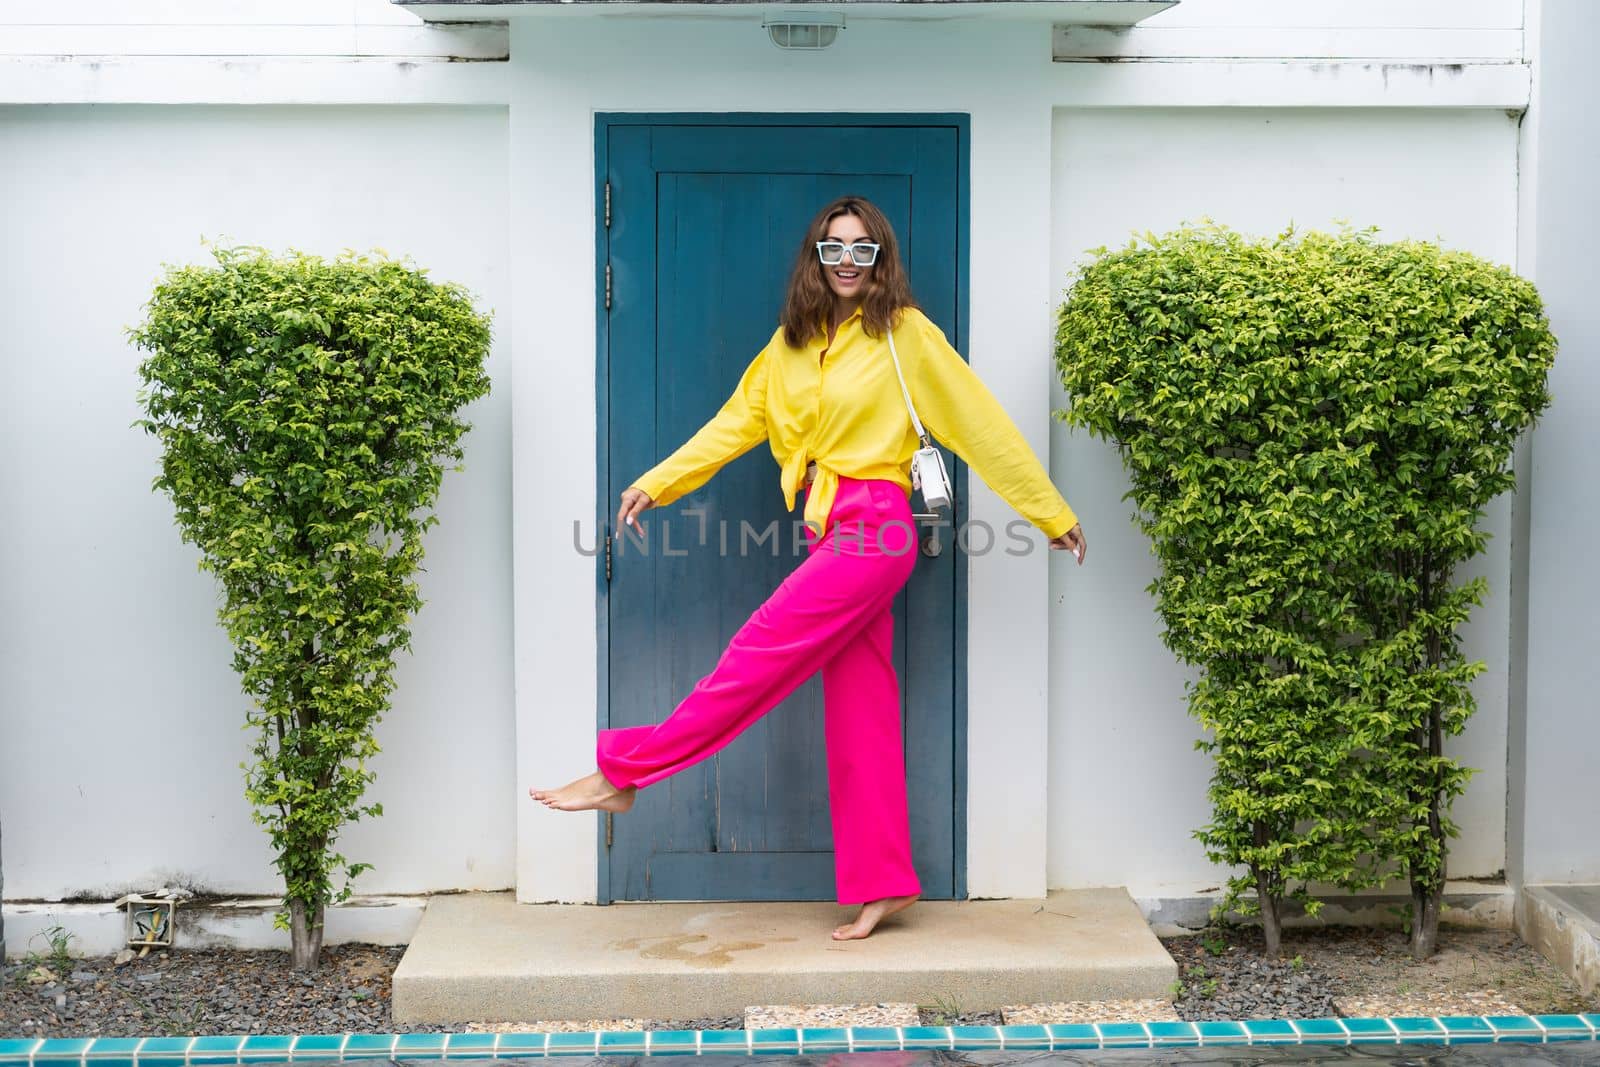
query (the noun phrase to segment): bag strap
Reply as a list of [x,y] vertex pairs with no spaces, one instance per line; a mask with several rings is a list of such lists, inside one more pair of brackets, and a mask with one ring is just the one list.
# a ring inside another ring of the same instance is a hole
[[904,378],[893,336],[892,327],[888,332],[888,342],[897,375],[902,392],[916,435],[924,447],[931,447],[932,444],[917,414]]

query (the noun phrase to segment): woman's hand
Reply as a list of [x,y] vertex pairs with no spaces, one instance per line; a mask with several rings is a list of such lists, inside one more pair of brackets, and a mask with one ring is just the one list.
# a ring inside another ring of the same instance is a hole
[[1077,562],[1081,567],[1086,554],[1086,540],[1080,523],[1058,538],[1052,539],[1049,544],[1050,549],[1063,549],[1073,551],[1077,558]]
[[630,487],[621,493],[621,502],[615,525],[619,531],[626,525],[634,525],[635,518],[655,505],[650,495],[635,487]]

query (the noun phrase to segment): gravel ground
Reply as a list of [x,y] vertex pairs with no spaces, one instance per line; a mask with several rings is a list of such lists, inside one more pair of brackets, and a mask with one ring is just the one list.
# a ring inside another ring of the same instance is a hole
[[[216,950],[152,953],[119,966],[109,957],[73,960],[59,971],[51,963],[14,965],[0,969],[0,1037],[145,1036],[254,1033],[437,1032],[465,1027],[395,1025],[390,1015],[390,977],[404,951],[402,947],[344,945],[324,949],[324,965],[316,974],[300,975],[291,970],[287,953]],[[743,1026],[742,1015],[689,1020],[630,1020],[629,1029],[736,1029]],[[588,1023],[566,1029],[592,1029]]]
[[[194,1034],[388,1032],[455,1028],[395,1026],[389,1014],[390,976],[404,949],[367,946],[336,946],[325,950],[324,968],[310,976],[293,973],[286,953],[216,950],[154,953],[119,966],[110,958],[76,959],[61,967],[37,962],[0,968],[0,1037],[138,1036]],[[1509,931],[1446,930],[1434,961],[1413,963],[1399,932],[1343,928],[1286,931],[1281,959],[1271,962],[1261,956],[1259,930],[1239,928],[1163,941],[1179,965],[1182,994],[1173,1006],[1180,1019],[1315,1017],[1336,1014],[1481,1013],[1506,1004],[1534,1014],[1600,1010],[1600,995],[1584,997],[1569,981]],[[1000,1025],[1000,1011],[964,1011],[954,1002],[919,1005],[920,1020],[929,1025]],[[739,1029],[743,1016],[677,1020],[625,1020],[629,1029]],[[1111,1018],[1094,1004],[1032,1006],[1045,1010]],[[568,1029],[601,1029],[594,1020],[566,1023]],[[511,1028],[509,1024],[482,1024],[462,1029]],[[515,1029],[544,1028],[547,1024],[516,1024]]]
[[1162,941],[1178,964],[1183,989],[1175,1004],[1185,1020],[1254,1017],[1315,1017],[1331,1015],[1483,1014],[1515,1009],[1519,1012],[1542,1014],[1600,1010],[1600,994],[1584,997],[1574,984],[1510,931],[1447,928],[1441,932],[1439,953],[1422,964],[1412,960],[1401,931],[1338,927],[1285,930],[1279,961],[1264,958],[1259,928],[1239,927]]

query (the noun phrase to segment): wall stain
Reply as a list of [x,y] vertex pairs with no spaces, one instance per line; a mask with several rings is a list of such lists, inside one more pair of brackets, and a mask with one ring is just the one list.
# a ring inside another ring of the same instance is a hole
[[763,948],[770,942],[792,942],[798,939],[793,937],[777,937],[762,941],[733,941],[702,944],[711,940],[705,934],[690,934],[626,939],[609,943],[609,947],[623,951],[637,951],[641,958],[667,960],[686,963],[693,967],[708,968],[724,967],[733,962],[733,953]]

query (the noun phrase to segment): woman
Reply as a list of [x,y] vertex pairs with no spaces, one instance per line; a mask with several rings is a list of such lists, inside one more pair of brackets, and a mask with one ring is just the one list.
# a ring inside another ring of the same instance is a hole
[[702,486],[724,465],[766,439],[782,468],[782,486],[790,509],[804,482],[809,555],[732,639],[714,670],[658,725],[600,731],[596,772],[556,790],[529,790],[533,798],[556,810],[627,812],[638,790],[716,753],[817,671],[823,672],[828,773],[839,903],[863,905],[856,919],[833,930],[835,940],[865,938],[884,917],[907,908],[921,892],[911,859],[898,683],[892,663],[892,604],[918,559],[907,466],[917,444],[886,338],[891,328],[908,387],[926,429],[961,456],[999,495],[1047,534],[1052,548],[1072,549],[1081,565],[1086,544],[1081,527],[1016,428],[993,397],[912,299],[891,226],[878,208],[862,198],[845,197],[825,207],[811,224],[791,275],[779,330],[750,364],[729,401],[689,441],[623,492],[616,523],[632,525],[647,508],[668,504]]

